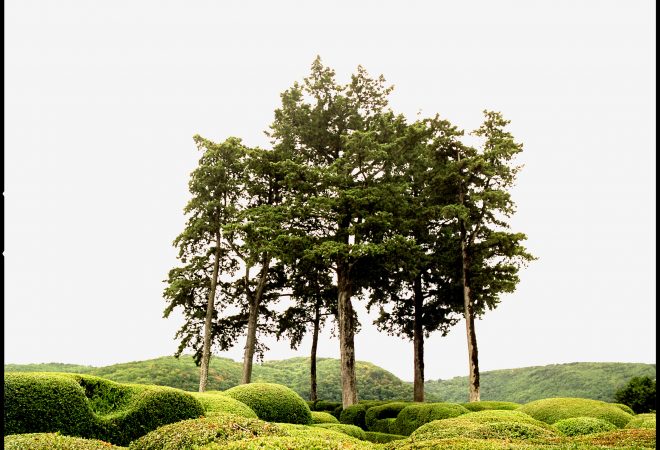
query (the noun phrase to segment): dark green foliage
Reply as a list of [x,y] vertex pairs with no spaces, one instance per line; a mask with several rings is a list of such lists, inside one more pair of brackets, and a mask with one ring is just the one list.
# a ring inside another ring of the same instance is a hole
[[633,417],[633,418],[625,427],[626,429],[635,428],[651,428],[656,429],[656,413],[643,413]]
[[358,403],[343,409],[340,415],[339,421],[343,424],[348,424],[357,426],[363,429],[366,429],[365,417],[367,412],[368,406],[364,404]]
[[395,434],[377,432],[369,431],[365,431],[365,440],[374,443],[385,443],[393,441],[398,440],[406,439],[406,436]]
[[362,440],[366,440],[365,431],[358,427],[354,425],[343,424],[337,423],[322,423],[316,424],[314,426],[328,429],[337,431],[345,434],[352,437]]
[[312,423],[315,424],[332,423],[339,424],[339,420],[335,417],[329,413],[321,411],[311,411],[312,419]]
[[393,431],[401,435],[409,435],[423,424],[436,420],[456,417],[469,412],[465,407],[458,404],[450,403],[421,403],[409,405],[400,411],[396,419],[395,427]]
[[53,433],[30,433],[26,434],[15,434],[4,437],[4,444],[3,448],[9,450],[109,450],[125,448],[116,446],[103,441],[62,435]]
[[151,432],[132,442],[129,448],[133,450],[181,450],[194,449],[213,442],[224,442],[260,436],[270,436],[280,434],[280,427],[257,419],[251,419],[229,414],[220,413],[211,417],[187,420],[163,426]]
[[78,436],[92,436],[96,430],[96,419],[85,395],[85,391],[72,375],[48,374],[24,374],[6,373],[4,379],[4,435],[19,433],[45,433],[59,431],[64,434]]
[[616,391],[615,396],[616,401],[627,405],[636,413],[644,413],[651,412],[656,410],[656,381],[648,376],[642,377],[633,377],[627,384]]
[[248,418],[257,418],[256,414],[253,410],[243,403],[237,400],[227,396],[220,392],[216,391],[207,391],[203,393],[191,393],[202,405],[204,408],[206,416],[207,415],[218,413],[228,413]]
[[591,417],[576,417],[574,418],[563,419],[554,423],[553,427],[566,436],[573,436],[590,434],[615,430],[618,428],[608,421]]
[[336,407],[341,407],[341,402],[322,400],[317,400],[319,401],[315,402],[313,410],[318,411],[334,411],[338,408]]
[[549,398],[531,402],[522,406],[516,410],[527,414],[539,420],[549,424],[553,424],[558,421],[564,419],[578,417],[592,417],[606,420],[620,428],[624,427],[633,417],[614,405],[605,402],[594,400],[578,398]]
[[462,406],[472,412],[486,410],[514,410],[521,406],[521,404],[512,402],[494,401],[479,401],[477,402],[471,402],[461,403]]
[[375,431],[389,433],[391,432],[389,421],[382,423],[380,421],[391,418],[395,420],[400,411],[411,404],[407,402],[392,402],[377,406],[373,406],[367,409],[365,416],[365,421],[366,429],[370,431]]
[[286,386],[270,383],[250,383],[252,384],[239,385],[224,392],[225,395],[240,401],[250,407],[257,415],[262,420],[274,422],[305,424],[312,424],[312,419],[311,412],[306,402],[295,392]]

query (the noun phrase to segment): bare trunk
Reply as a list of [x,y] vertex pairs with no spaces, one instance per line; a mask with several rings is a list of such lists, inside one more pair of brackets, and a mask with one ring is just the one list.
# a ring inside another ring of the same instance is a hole
[[211,353],[210,351],[211,345],[211,331],[214,308],[214,301],[219,267],[220,251],[220,234],[219,231],[216,235],[216,249],[214,257],[213,272],[210,290],[208,298],[204,329],[204,337],[200,370],[199,392],[205,392],[208,381],[208,371]]
[[315,315],[313,325],[313,338],[312,343],[310,361],[311,359],[310,370],[310,401],[317,401],[317,373],[316,360],[320,322],[320,309],[317,303],[315,310]]
[[[241,384],[247,384],[251,382],[251,378],[253,362],[256,344],[256,336],[259,312],[259,307],[267,280],[270,258],[267,254],[264,258],[261,271],[256,290],[251,296],[248,289],[246,289],[249,301],[249,307],[248,326],[246,342],[244,354],[243,370]],[[246,280],[246,288],[247,284],[249,280]]]
[[414,281],[414,316],[413,333],[414,355],[414,402],[424,402],[424,341],[422,315],[423,303],[423,295],[421,283],[421,275],[418,275]]
[[478,362],[478,355],[477,342],[474,324],[474,310],[472,301],[470,295],[470,288],[467,279],[468,258],[465,239],[465,234],[462,230],[461,237],[462,282],[463,287],[464,315],[466,323],[466,328],[468,348],[469,380],[469,402],[480,401],[480,380]]
[[341,378],[342,384],[342,403],[344,409],[358,402],[357,393],[355,371],[354,327],[353,318],[353,310],[351,302],[351,288],[347,267],[342,267],[337,271],[338,279],[338,323],[340,343]]

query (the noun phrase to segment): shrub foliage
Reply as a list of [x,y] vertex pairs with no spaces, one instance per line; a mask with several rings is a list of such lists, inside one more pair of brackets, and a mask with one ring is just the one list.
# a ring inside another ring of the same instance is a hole
[[295,392],[285,386],[269,383],[251,383],[249,384],[239,385],[224,392],[224,394],[245,404],[251,408],[261,420],[276,422],[306,424],[312,424],[312,417],[310,409],[306,402]]

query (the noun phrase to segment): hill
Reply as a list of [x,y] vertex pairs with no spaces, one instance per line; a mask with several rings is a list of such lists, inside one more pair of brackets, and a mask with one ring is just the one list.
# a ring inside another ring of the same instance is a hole
[[[542,398],[555,397],[580,397],[611,401],[616,390],[634,376],[656,376],[656,364],[626,363],[571,363],[481,372],[482,400],[499,400],[523,403]],[[190,356],[183,356],[179,359],[169,357],[97,367],[55,363],[21,365],[5,364],[4,371],[76,372],[100,376],[114,381],[171,386],[190,391],[197,391],[199,371]],[[412,383],[403,381],[391,373],[371,363],[358,361],[356,365],[359,399],[412,399]],[[276,361],[269,361],[253,366],[253,381],[279,383],[289,386],[305,398],[309,398],[309,359],[304,357]],[[467,402],[467,377],[456,377],[448,380],[427,381],[425,389],[427,401]],[[318,383],[318,396],[322,399],[337,401],[341,400],[339,360],[330,358],[320,358],[317,363]],[[225,390],[240,383],[241,364],[226,358],[213,357],[210,363],[208,390]]]

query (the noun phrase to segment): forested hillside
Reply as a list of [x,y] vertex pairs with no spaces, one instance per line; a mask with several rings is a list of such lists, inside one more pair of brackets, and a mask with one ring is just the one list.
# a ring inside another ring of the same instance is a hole
[[[543,366],[482,372],[482,400],[502,400],[523,403],[542,398],[555,397],[581,397],[612,401],[615,390],[634,376],[656,376],[655,364],[621,363],[571,363]],[[190,391],[197,391],[200,372],[189,355],[180,358],[164,357],[143,361],[96,367],[54,363],[21,365],[7,364],[4,371],[49,371],[85,373],[104,377],[115,381],[172,386]],[[371,363],[358,361],[356,365],[359,399],[412,399],[412,383],[403,381],[391,373]],[[270,361],[254,366],[253,382],[272,382],[289,386],[305,398],[309,397],[309,359],[301,357],[278,361]],[[466,402],[468,393],[467,377],[458,377],[447,380],[426,381],[426,401]],[[341,401],[341,390],[339,360],[321,357],[318,361],[318,398],[336,401]],[[241,364],[226,358],[213,358],[210,365],[208,390],[225,390],[240,383]]]

